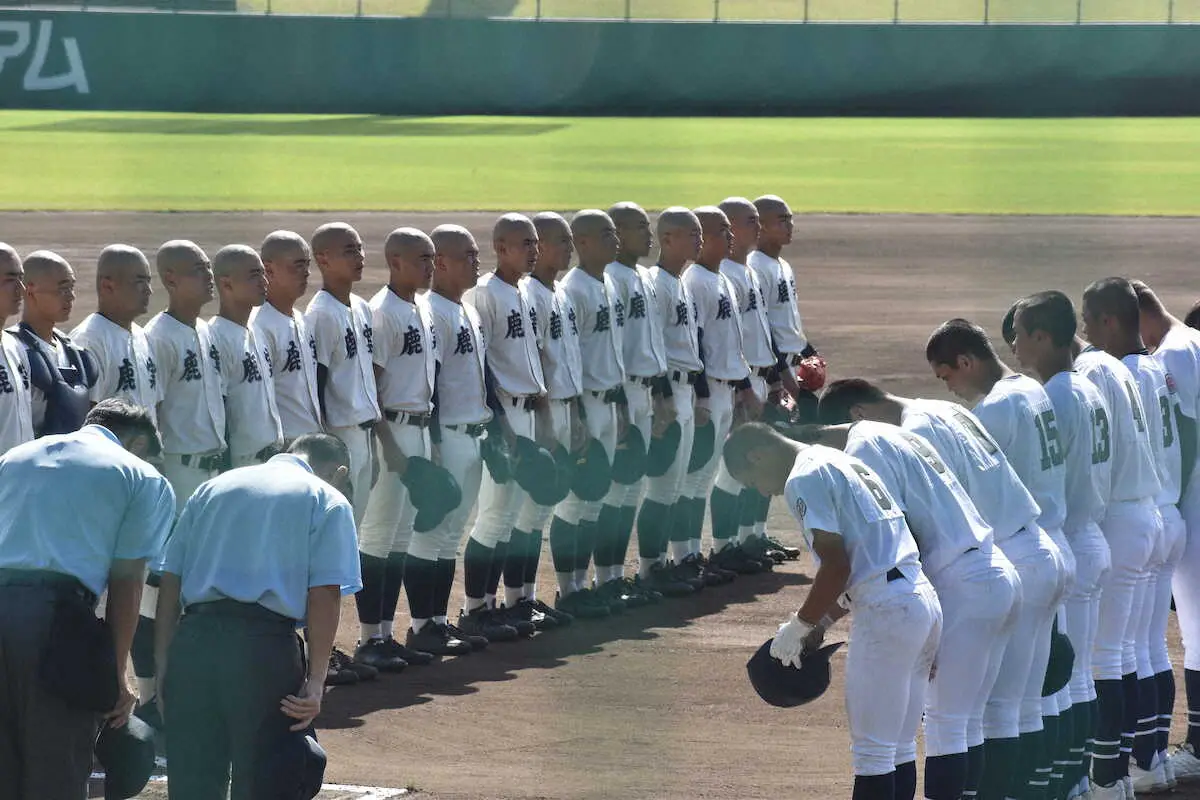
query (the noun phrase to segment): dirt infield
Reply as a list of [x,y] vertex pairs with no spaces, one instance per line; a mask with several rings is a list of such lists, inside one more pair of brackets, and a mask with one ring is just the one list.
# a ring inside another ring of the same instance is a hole
[[[627,614],[624,618],[539,636],[529,643],[493,646],[489,651],[328,694],[321,738],[330,753],[330,783],[409,788],[432,798],[760,798],[848,796],[850,781],[839,668],[830,694],[800,711],[771,710],[755,697],[744,680],[744,659],[803,597],[805,562],[685,600]],[[796,242],[786,254],[797,270],[806,330],[830,362],[833,376],[872,375],[898,391],[945,397],[923,360],[923,339],[936,324],[951,316],[971,317],[995,332],[1011,298],[1037,289],[1060,288],[1077,298],[1086,282],[1113,274],[1141,277],[1157,289],[1174,312],[1182,314],[1195,298],[1194,259],[1200,248],[1200,220],[1079,218],[808,217],[797,219]],[[293,228],[305,234],[335,214],[0,214],[0,237],[25,253],[42,246],[57,249],[73,263],[81,279],[76,319],[95,308],[91,282],[95,257],[104,243],[123,240],[151,251],[166,238],[190,237],[211,252],[229,241],[259,242],[273,228]],[[367,243],[369,272],[362,294],[373,292],[385,279],[380,251],[384,235],[396,226],[458,221],[474,230],[487,256],[490,215],[341,214],[359,229]],[[340,643],[349,650],[358,631],[352,603],[346,602]],[[772,527],[786,538],[795,538],[777,503]],[[552,596],[553,581],[544,558],[542,586]],[[161,290],[154,295],[154,311],[166,303]],[[156,787],[144,797],[164,796]]]

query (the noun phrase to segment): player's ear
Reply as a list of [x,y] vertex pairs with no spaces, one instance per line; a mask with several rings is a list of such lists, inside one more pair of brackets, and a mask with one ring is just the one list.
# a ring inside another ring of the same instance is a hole
[[848,410],[848,414],[852,422],[858,422],[867,419],[861,404],[853,404]]
[[956,370],[961,370],[973,368],[976,359],[972,356],[964,354],[960,354],[956,358],[954,366]]

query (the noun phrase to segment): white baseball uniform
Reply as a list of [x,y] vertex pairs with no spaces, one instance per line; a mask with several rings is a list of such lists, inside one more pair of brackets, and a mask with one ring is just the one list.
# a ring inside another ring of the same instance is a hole
[[[550,416],[553,438],[567,450],[571,447],[571,405],[583,391],[583,371],[576,314],[568,297],[557,287],[547,286],[532,275],[522,279],[522,286],[530,306],[531,315],[536,315],[536,337],[550,405]],[[526,532],[540,532],[547,525],[553,511],[552,507],[539,505],[527,497],[519,513],[516,529]]]
[[276,404],[272,368],[268,351],[258,342],[252,327],[244,326],[220,316],[214,316],[209,320],[210,331],[221,357],[220,362],[224,386],[231,461],[234,468],[259,463],[272,454],[267,448],[277,449],[283,442],[282,425]]
[[1094,384],[1072,369],[1058,373],[1046,382],[1044,388],[1053,405],[1058,441],[1062,449],[1065,472],[1066,512],[1063,531],[1076,563],[1075,579],[1067,594],[1065,604],[1066,632],[1076,652],[1069,691],[1072,704],[1088,703],[1096,698],[1092,670],[1092,652],[1095,642],[1101,587],[1111,567],[1110,551],[1099,525],[1105,515],[1111,488],[1112,445],[1110,413],[1104,398]]
[[[614,261],[606,267],[605,275],[612,280],[615,291],[615,301],[625,320],[622,331],[623,363],[626,374],[625,391],[630,424],[638,428],[647,446],[650,442],[653,410],[652,388],[655,379],[665,374],[667,367],[666,352],[661,315],[655,314],[656,290],[650,270],[639,265],[632,267]],[[620,505],[631,508],[637,505],[643,481],[638,481],[625,487]]]
[[852,614],[849,650],[846,663],[846,699],[855,776],[883,775],[895,770],[896,765],[916,760],[916,732],[925,706],[926,687],[941,633],[942,613],[936,594],[921,569],[918,549],[904,520],[903,512],[878,475],[853,456],[822,446],[809,446],[800,451],[784,488],[788,507],[801,526],[811,550],[814,529],[841,537],[851,566],[845,595]]
[[90,351],[98,363],[99,376],[90,393],[93,403],[112,397],[119,397],[147,410],[157,424],[156,407],[160,399],[157,369],[142,327],[133,322],[127,331],[98,313],[91,313],[69,335],[78,346]]
[[482,473],[479,438],[493,414],[487,403],[485,380],[486,345],[479,317],[475,309],[466,304],[452,301],[435,292],[427,294],[433,325],[432,335],[437,342],[440,362],[435,413],[438,427],[438,452],[441,466],[452,474],[460,486],[463,502],[431,532],[414,532],[408,550],[408,556],[425,560],[454,559],[481,483]]
[[[535,439],[535,412],[532,401],[546,393],[531,304],[524,289],[506,282],[494,272],[481,277],[476,286],[463,298],[478,311],[487,348],[487,363],[493,379],[495,395],[514,435]],[[485,469],[476,520],[469,537],[490,548],[508,542],[527,494],[514,478],[501,485]]]
[[808,342],[803,331],[801,318],[799,313],[794,273],[787,261],[781,258],[773,258],[756,249],[748,255],[748,265],[756,272],[761,287],[767,298],[767,312],[775,348],[781,353],[797,355],[807,348]]
[[320,406],[316,376],[317,364],[317,352],[316,341],[309,331],[303,316],[293,308],[286,315],[267,301],[252,312],[250,322],[260,346],[265,350],[272,373],[276,402],[285,439],[293,439],[303,434],[320,432],[322,428]]
[[[606,274],[599,280],[577,266],[571,269],[560,282],[560,288],[568,298],[576,314],[580,348],[583,361],[583,390],[581,397],[588,434],[602,444],[610,461],[615,453],[617,430],[615,395],[623,386],[625,378],[621,324],[624,320],[615,313],[617,290],[611,278]],[[615,484],[600,503],[587,503],[572,494],[559,506],[556,513],[567,523],[577,525],[581,522],[596,522],[602,504],[619,506],[625,487]]]
[[713,454],[707,463],[685,477],[684,495],[694,499],[707,499],[714,485],[735,497],[745,488],[729,475],[721,455],[723,443],[731,428],[733,420],[734,396],[739,384],[748,383],[750,371],[742,351],[743,337],[734,289],[729,280],[718,271],[714,272],[697,263],[687,268],[682,277],[693,299],[696,309],[703,365],[702,384],[698,384],[698,405],[707,408],[715,429],[715,445]]
[[28,363],[24,347],[16,337],[6,331],[0,331],[0,455],[17,445],[34,439],[32,402]]
[[199,485],[217,474],[226,448],[226,411],[223,399],[224,389],[220,366],[220,355],[208,324],[200,318],[193,328],[165,312],[153,316],[145,328],[145,334],[158,367],[162,388],[158,417],[163,446],[163,474],[173,486],[178,514]]
[[[1054,543],[1036,523],[1040,509],[981,420],[959,405],[944,401],[920,400],[907,404],[902,416],[902,427],[920,434],[931,443],[954,473],[993,530],[995,544],[1013,564],[1020,579],[1021,590],[1011,639],[997,643],[988,660],[999,666],[981,724],[984,739],[1009,739],[1041,729],[1041,681],[1047,661],[1042,660],[1035,691],[1030,691],[1034,666],[1044,636],[1046,645],[1044,659],[1048,657],[1050,622],[1062,591],[1061,565]],[[979,726],[973,718],[967,734],[974,740]]]
[[[1185,669],[1200,670],[1200,447],[1196,447],[1197,462],[1193,464],[1187,485],[1182,487],[1180,508],[1185,528],[1185,543],[1173,578],[1172,587],[1185,655]],[[1155,357],[1161,360],[1176,386],[1180,412],[1195,424],[1200,415],[1200,333],[1189,327],[1176,323],[1171,326],[1155,351]],[[1171,665],[1165,653],[1151,651],[1156,672],[1164,671]],[[1178,535],[1171,520],[1164,519],[1170,538]]]
[[352,495],[356,524],[361,524],[368,502],[374,464],[373,427],[380,418],[372,356],[373,336],[370,307],[363,298],[351,293],[348,307],[323,288],[311,300],[305,312],[305,323],[317,346],[317,363],[328,371],[324,391],[326,423],[329,432],[342,440],[350,451]]
[[1161,518],[1154,500],[1161,490],[1146,417],[1136,380],[1126,365],[1103,351],[1088,347],[1076,358],[1075,369],[1094,383],[1104,397],[1110,412],[1112,443],[1112,474],[1110,499],[1101,528],[1110,547],[1112,568],[1102,588],[1093,667],[1096,680],[1120,680],[1122,675],[1136,672],[1135,638],[1132,631],[1135,607],[1141,588],[1144,597],[1146,568],[1161,537]]
[[1019,594],[1019,578],[1006,557],[993,546],[993,534],[962,486],[930,443],[917,434],[889,424],[861,420],[851,427],[845,451],[862,461],[879,476],[902,511],[920,551],[922,568],[937,592],[943,610],[943,626],[935,676],[930,682],[929,706],[925,713],[926,754],[930,757],[960,753],[983,743],[982,727],[968,735],[970,719],[981,720],[998,668],[979,656],[991,652],[997,639],[1010,638],[1015,621],[1013,610]]
[[[409,303],[385,285],[370,300],[374,338],[374,364],[381,370],[377,377],[379,402],[392,437],[405,457],[429,458],[431,453],[429,426],[432,416],[439,343],[428,298],[419,296]],[[359,551],[375,557],[386,558],[391,552],[406,553],[411,540],[417,511],[399,474],[391,471],[380,453],[376,455],[380,462],[380,476],[371,493],[359,535]]]

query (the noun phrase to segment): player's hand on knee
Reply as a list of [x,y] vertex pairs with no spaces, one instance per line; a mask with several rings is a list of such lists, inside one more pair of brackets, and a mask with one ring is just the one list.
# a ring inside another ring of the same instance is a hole
[[781,624],[772,642],[770,649],[770,655],[788,666],[799,667],[803,655],[805,651],[805,644],[810,633],[817,627],[802,620],[793,612],[785,622]]
[[285,697],[281,702],[281,711],[291,718],[298,722],[290,727],[290,731],[299,731],[308,728],[314,719],[319,715],[324,688],[323,679],[318,677],[309,679],[296,694]]

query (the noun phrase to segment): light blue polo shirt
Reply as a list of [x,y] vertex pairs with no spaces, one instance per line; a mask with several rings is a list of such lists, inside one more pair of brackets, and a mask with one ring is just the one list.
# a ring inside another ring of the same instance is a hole
[[353,511],[343,495],[315,475],[304,459],[281,453],[263,464],[231,470],[202,484],[187,502],[168,541],[157,571],[172,573],[181,577],[183,606],[221,600],[255,603],[295,621],[305,619],[308,589],[317,586],[339,585],[343,594],[353,594],[362,588]]
[[115,435],[99,425],[88,425],[73,433],[43,437],[18,446],[0,456],[0,568],[48,571],[72,575],[98,596],[105,590],[113,560],[158,559],[172,522],[175,499],[170,485],[152,466],[125,450]]

